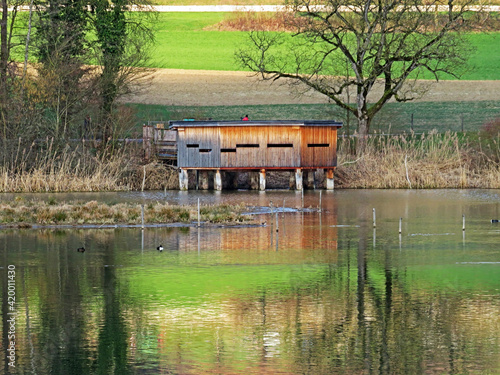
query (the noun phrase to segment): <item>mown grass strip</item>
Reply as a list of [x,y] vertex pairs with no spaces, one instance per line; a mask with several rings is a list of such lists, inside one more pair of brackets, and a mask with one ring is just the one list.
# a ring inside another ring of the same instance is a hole
[[[462,131],[462,122],[464,131],[479,131],[485,123],[500,116],[500,100],[498,101],[456,102],[424,102],[388,103],[380,113],[376,116],[372,125],[372,131],[397,133],[410,132],[413,118],[413,132],[428,132],[435,129],[440,132],[451,131]],[[344,123],[341,133],[353,133],[356,128],[356,120],[351,114],[347,122],[346,111],[332,104],[311,104],[223,106],[169,106],[157,105],[129,104],[136,112],[137,121],[139,126],[148,121],[157,121],[176,120],[187,118],[225,120],[235,120],[248,113],[253,120],[265,120],[274,119],[278,120],[301,119],[335,119]]]

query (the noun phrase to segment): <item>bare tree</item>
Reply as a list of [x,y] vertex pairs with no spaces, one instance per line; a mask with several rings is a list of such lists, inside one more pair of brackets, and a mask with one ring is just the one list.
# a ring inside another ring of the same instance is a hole
[[[414,99],[418,92],[412,84],[424,74],[437,80],[445,75],[459,77],[464,71],[466,60],[470,50],[463,31],[467,30],[468,15],[475,0],[447,0],[445,7],[442,0],[295,0],[286,7],[295,17],[286,17],[293,20],[295,32],[292,36],[282,33],[273,33],[262,31],[250,32],[248,46],[239,50],[236,55],[242,66],[260,74],[264,80],[276,80],[284,77],[307,90],[314,90],[326,96],[337,105],[354,115],[357,119],[360,138],[359,149],[363,147],[364,139],[369,132],[372,119],[389,100],[406,101]],[[349,105],[347,98],[350,87],[356,98],[354,105]]]
[[11,51],[15,46],[12,41],[19,6],[23,4],[23,0],[8,1],[6,0],[0,0],[0,75],[0,121],[2,124],[1,138],[5,138],[7,131],[7,119],[9,92],[9,70],[12,66]]

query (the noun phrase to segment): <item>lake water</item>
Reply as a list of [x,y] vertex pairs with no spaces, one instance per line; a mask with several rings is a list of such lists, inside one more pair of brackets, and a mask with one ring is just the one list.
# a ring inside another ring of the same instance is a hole
[[[322,191],[322,212],[279,212],[276,232],[276,215],[262,214],[258,218],[268,226],[237,228],[182,228],[54,229],[0,230],[0,273],[2,289],[2,373],[33,374],[485,374],[500,374],[500,224],[491,223],[491,219],[500,219],[500,190],[427,190],[423,191],[385,190]],[[38,195],[36,199],[124,201],[165,201],[184,204],[230,202],[259,207],[302,207],[302,194],[291,191],[243,192],[189,192],[174,192]],[[307,191],[304,196],[305,207],[318,207],[319,191]],[[15,195],[3,194],[0,200],[11,200]],[[87,248],[85,254],[75,251],[80,246]],[[373,225],[373,207],[376,211],[376,229]],[[15,357],[9,357],[11,348],[15,347]],[[155,250],[162,243],[164,252]],[[464,214],[466,230],[462,230]]]

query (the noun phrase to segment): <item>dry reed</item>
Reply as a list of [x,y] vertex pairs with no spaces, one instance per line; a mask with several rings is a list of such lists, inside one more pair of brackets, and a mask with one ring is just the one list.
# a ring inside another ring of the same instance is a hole
[[[339,159],[336,174],[336,187],[344,188],[500,188],[500,137],[498,133],[488,138],[484,135],[477,139],[455,133],[438,134],[430,133],[425,135],[375,136],[369,138],[365,151],[361,157],[351,154],[349,142],[340,139],[338,153]],[[52,139],[41,143],[24,146],[21,141],[0,153],[0,192],[48,192],[140,190],[144,185],[144,190],[178,189],[178,174],[176,169],[157,162],[141,165],[140,149],[131,147],[118,148],[112,152],[95,150],[83,142],[56,148]]]
[[350,152],[348,142],[339,142],[338,161],[339,166],[336,172],[337,186],[345,188],[500,188],[500,174],[498,142],[493,142],[496,147],[485,152],[471,146],[471,142],[465,138],[461,139],[458,133],[448,133],[442,134],[432,133],[424,135],[404,135],[388,137],[376,136],[370,137],[365,150],[361,157],[357,157]]
[[[233,12],[230,16],[219,23],[205,28],[206,30],[235,31],[266,31],[289,32],[295,32],[298,30],[305,30],[311,26],[311,21],[306,17],[296,15],[290,8],[289,11],[281,11],[272,13],[248,11],[240,12],[242,11]],[[469,24],[467,26],[469,30],[478,32],[497,31],[500,25],[500,19],[491,13],[485,12],[479,13],[472,13],[468,15]],[[442,29],[448,20],[447,13],[428,13],[426,17],[422,19],[421,30],[436,31]],[[330,20],[332,27],[339,26],[339,20],[332,18]]]
[[135,145],[122,144],[115,147],[97,149],[93,142],[76,142],[64,145],[56,145],[53,139],[33,142],[27,145],[20,139],[14,144],[4,144],[3,153],[0,153],[0,192],[59,192],[78,191],[82,192],[101,191],[118,191],[140,189],[144,174],[146,169],[145,190],[155,189],[174,188],[178,187],[177,174],[173,169],[158,163],[152,163],[142,166],[141,149]]
[[256,30],[265,31],[286,31],[290,32],[295,31],[302,20],[298,19],[290,12],[280,12],[270,13],[260,12],[247,11],[243,12],[234,12],[231,16],[214,26],[211,26],[205,29],[216,29],[220,31],[252,31]]

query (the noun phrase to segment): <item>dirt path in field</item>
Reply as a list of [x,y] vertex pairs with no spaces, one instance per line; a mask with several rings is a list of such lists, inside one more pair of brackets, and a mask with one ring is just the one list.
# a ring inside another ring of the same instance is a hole
[[[284,85],[277,81],[273,83],[261,81],[250,73],[242,72],[208,71],[164,69],[158,69],[149,79],[147,85],[143,86],[140,93],[129,97],[124,101],[137,103],[185,106],[255,105],[262,104],[301,104],[326,103],[327,99],[323,96],[312,92],[299,95],[288,85]],[[420,101],[465,101],[500,100],[500,81],[442,81],[438,83],[430,82],[421,82],[430,89]]]

